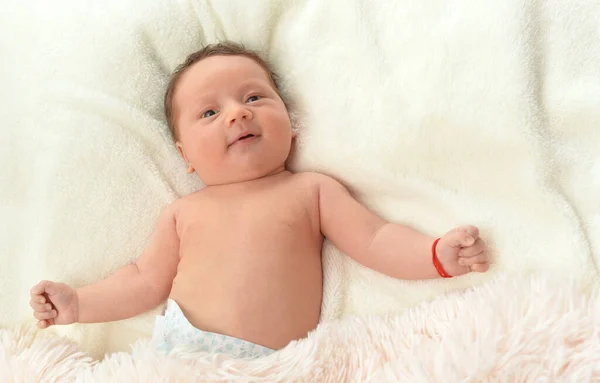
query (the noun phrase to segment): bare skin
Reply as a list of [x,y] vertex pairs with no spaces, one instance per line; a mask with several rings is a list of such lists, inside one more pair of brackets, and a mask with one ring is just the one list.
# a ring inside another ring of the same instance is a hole
[[317,326],[321,304],[322,286],[321,259],[322,236],[320,230],[316,186],[309,177],[283,172],[277,175],[240,184],[221,186],[194,194],[181,201],[176,211],[177,231],[181,240],[180,250],[181,258],[170,295],[179,305],[195,327],[213,332],[226,334],[274,349],[282,348],[292,339],[301,338]]
[[[322,295],[321,249],[324,236],[352,258],[366,266],[396,278],[411,279],[439,278],[439,274],[431,261],[431,248],[434,238],[402,225],[386,222],[356,201],[341,184],[329,177],[315,173],[289,173],[284,166],[294,137],[284,105],[261,67],[248,58],[217,56],[195,63],[183,77],[175,98],[180,138],[176,144],[191,173],[196,171],[208,187],[175,201],[164,209],[148,246],[135,264],[126,266],[105,280],[76,290],[62,283],[42,281],[31,289],[31,305],[40,328],[61,324],[114,321],[137,315],[157,306],[169,297],[177,302],[192,325],[203,330],[229,335],[274,349],[280,349],[293,340],[303,338],[318,325]],[[488,267],[485,247],[475,226],[465,226],[448,231],[437,244],[436,253],[444,270],[454,277],[473,271],[484,272]],[[213,89],[200,97],[197,89]]]

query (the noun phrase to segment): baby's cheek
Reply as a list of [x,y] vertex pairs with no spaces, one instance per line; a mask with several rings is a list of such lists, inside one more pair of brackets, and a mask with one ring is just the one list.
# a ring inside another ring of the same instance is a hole
[[194,146],[196,151],[195,155],[199,160],[204,161],[208,161],[212,158],[216,158],[223,155],[226,148],[226,144],[225,144],[223,139],[219,139],[206,134],[204,135],[199,135]]

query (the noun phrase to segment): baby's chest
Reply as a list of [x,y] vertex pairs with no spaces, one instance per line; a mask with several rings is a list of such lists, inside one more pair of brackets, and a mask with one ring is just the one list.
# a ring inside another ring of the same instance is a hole
[[243,232],[253,231],[269,233],[272,235],[288,235],[292,232],[301,233],[312,226],[312,214],[310,205],[298,200],[290,199],[286,200],[280,199],[262,199],[227,206],[224,210],[222,216],[224,220],[222,224],[234,227]]
[[213,205],[212,214],[222,218],[230,223],[237,222],[244,225],[251,224],[261,227],[270,227],[274,229],[279,228],[303,226],[309,224],[315,213],[317,206],[313,201],[300,193],[256,193],[230,198],[224,198]]
[[273,188],[269,190],[238,193],[229,193],[213,194],[203,200],[185,214],[188,227],[207,240],[207,236],[222,240],[249,241],[253,240],[258,241],[268,237],[273,241],[282,236],[294,238],[319,234],[319,219],[317,199],[311,193],[307,193],[304,188]]

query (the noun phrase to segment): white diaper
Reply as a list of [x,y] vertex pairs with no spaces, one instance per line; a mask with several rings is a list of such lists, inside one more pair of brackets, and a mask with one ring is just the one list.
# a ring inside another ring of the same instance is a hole
[[176,302],[169,299],[167,303],[167,307],[164,315],[156,317],[153,339],[155,342],[158,350],[168,353],[177,345],[196,345],[199,351],[210,353],[221,353],[230,355],[236,358],[258,358],[272,354],[274,350],[246,341],[226,335],[203,331],[193,326],[187,319]]

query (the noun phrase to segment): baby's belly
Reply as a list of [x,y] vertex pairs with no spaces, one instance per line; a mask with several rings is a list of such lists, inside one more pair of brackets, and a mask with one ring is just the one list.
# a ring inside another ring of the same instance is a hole
[[271,243],[267,246],[254,246],[246,244],[243,250],[235,246],[228,246],[222,242],[213,248],[193,246],[182,248],[182,259],[169,297],[176,301],[192,325],[203,330],[232,336],[274,349],[282,348],[292,340],[303,338],[318,325],[322,297],[321,240],[298,241],[283,244]]

